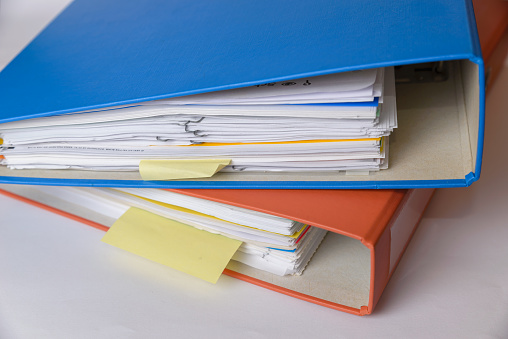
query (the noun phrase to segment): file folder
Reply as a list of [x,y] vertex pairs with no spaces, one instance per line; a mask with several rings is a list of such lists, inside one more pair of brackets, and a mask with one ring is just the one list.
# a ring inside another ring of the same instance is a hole
[[416,188],[468,186],[479,178],[482,158],[484,115],[484,70],[472,4],[468,1],[405,1],[355,2],[323,0],[298,2],[280,1],[274,3],[251,1],[151,1],[127,3],[117,0],[75,0],[0,73],[0,122],[5,122],[109,107],[116,105],[236,88],[304,77],[395,65],[400,74],[397,88],[399,127],[390,140],[390,168],[367,175],[345,175],[341,173],[219,173],[208,179],[160,181],[143,181],[137,172],[99,172],[72,170],[10,170],[0,167],[0,181],[4,183],[62,185],[172,188],[301,189],[360,188]]
[[[396,267],[434,191],[433,189],[405,190],[198,190],[172,190],[175,192],[249,209],[290,219],[328,230],[328,233],[301,276],[279,276],[255,269],[231,260],[223,273],[256,285],[320,305],[358,315],[371,314]],[[85,206],[75,204],[71,201],[58,200],[53,197],[49,200],[43,190],[31,191],[30,186],[16,185],[1,185],[0,193],[49,210],[105,231],[113,221],[107,220]]]

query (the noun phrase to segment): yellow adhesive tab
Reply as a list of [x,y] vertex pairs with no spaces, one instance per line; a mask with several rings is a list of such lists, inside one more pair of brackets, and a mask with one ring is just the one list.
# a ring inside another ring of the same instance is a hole
[[166,180],[179,179],[202,178],[210,177],[231,163],[231,159],[176,159],[174,160],[141,160],[139,166],[140,173],[143,180]]
[[215,284],[228,263],[242,242],[219,235],[200,230],[184,224],[157,215],[138,208],[130,207],[113,225],[102,239],[102,241],[111,245],[194,276]]

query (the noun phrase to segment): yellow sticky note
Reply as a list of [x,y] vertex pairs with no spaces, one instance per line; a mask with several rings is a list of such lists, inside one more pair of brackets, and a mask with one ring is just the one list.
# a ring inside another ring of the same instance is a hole
[[113,225],[103,238],[102,241],[114,246],[197,277],[215,284],[228,263],[242,242],[234,239],[200,230],[184,224],[157,215],[138,208],[130,207]]
[[176,159],[174,160],[141,160],[139,166],[140,173],[143,180],[167,180],[176,179],[203,178],[210,177],[231,163],[231,159]]

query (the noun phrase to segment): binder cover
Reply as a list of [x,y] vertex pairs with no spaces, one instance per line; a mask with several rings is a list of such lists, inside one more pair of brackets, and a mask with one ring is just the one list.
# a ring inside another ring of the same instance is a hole
[[[118,0],[76,0],[65,10],[0,73],[0,122],[39,117],[151,100],[255,85],[275,81],[376,67],[411,65],[417,82],[397,85],[399,128],[390,140],[390,168],[367,176],[338,173],[280,174],[219,173],[212,178],[202,180],[142,181],[139,173],[77,171],[17,170],[0,169],[1,183],[177,188],[307,188],[410,188],[467,186],[479,178],[482,158],[484,115],[484,71],[472,5],[469,1],[356,1],[352,2],[324,0],[298,2],[290,1],[170,1],[156,0],[126,3]],[[446,80],[438,82],[417,81],[430,66],[419,63],[445,61]]]
[[[308,265],[302,276],[289,276],[281,277],[251,268],[235,261],[230,262],[224,274],[291,296],[324,306],[358,315],[370,314],[373,310],[396,267],[434,191],[433,189],[414,190],[207,190],[172,190],[176,192],[288,218],[328,230],[329,232]],[[47,199],[41,191],[35,195],[28,186],[2,185],[1,193],[55,212],[105,231],[113,221],[102,218],[84,206],[77,206],[68,201],[58,201],[53,198]]]
[[508,2],[501,0],[473,0],[474,9],[476,18],[480,42],[485,65],[485,80],[487,89],[493,83],[500,72],[508,52]]

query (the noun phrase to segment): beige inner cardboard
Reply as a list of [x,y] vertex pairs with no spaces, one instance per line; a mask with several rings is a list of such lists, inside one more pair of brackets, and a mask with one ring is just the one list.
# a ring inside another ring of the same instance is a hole
[[[370,250],[358,240],[334,233],[328,233],[301,276],[288,276],[282,277],[258,270],[234,261],[230,262],[227,268],[275,285],[279,286],[318,298],[358,309],[362,306],[368,306],[370,286]],[[45,194],[39,191],[31,190],[30,186],[14,185],[0,185],[0,188],[30,199],[110,227],[115,220],[104,216],[86,208]]]
[[[452,62],[449,78],[446,82],[403,84],[397,86],[397,99],[399,127],[390,138],[390,150],[389,169],[360,176],[341,173],[299,173],[291,174],[259,173],[255,174],[243,173],[218,173],[214,177],[201,180],[226,181],[356,181],[411,180],[461,179],[474,170],[477,146],[479,111],[479,88],[478,65],[468,60]],[[82,179],[142,180],[138,172],[100,172],[69,170],[10,170],[0,165],[0,176],[11,176]]]
[[479,125],[479,116],[478,112],[479,102],[479,95],[470,95],[470,93],[475,93],[475,87],[478,82],[478,65],[468,61],[464,61],[460,64],[464,81],[463,93],[468,126],[472,158],[473,164],[475,164],[477,156],[476,151],[478,143]]
[[370,281],[370,251],[358,240],[336,233],[328,232],[328,233],[301,276],[278,276],[258,270],[231,260],[227,268],[263,281],[311,296],[358,309],[362,306],[367,306],[369,301]]

